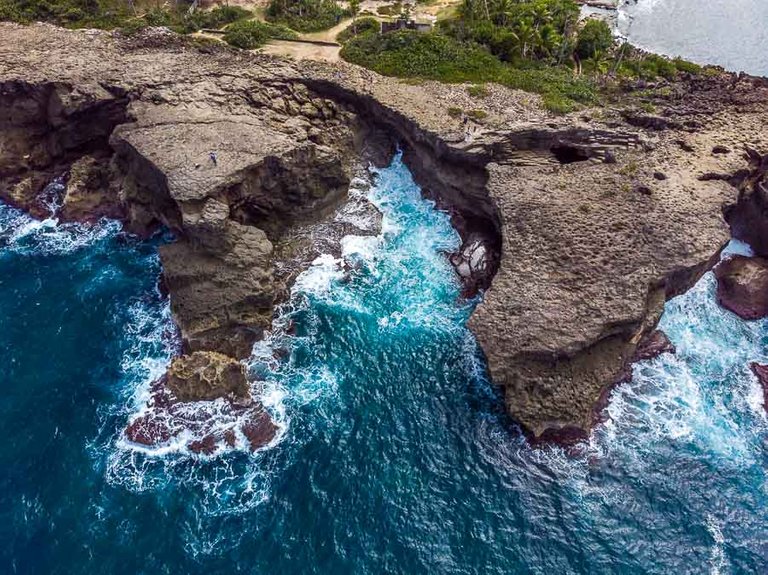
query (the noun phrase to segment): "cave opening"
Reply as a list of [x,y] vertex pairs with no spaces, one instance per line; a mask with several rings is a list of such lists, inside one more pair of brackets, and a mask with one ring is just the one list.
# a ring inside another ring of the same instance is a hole
[[573,146],[565,144],[559,144],[551,147],[550,151],[561,164],[568,164],[588,160],[590,156],[586,150]]

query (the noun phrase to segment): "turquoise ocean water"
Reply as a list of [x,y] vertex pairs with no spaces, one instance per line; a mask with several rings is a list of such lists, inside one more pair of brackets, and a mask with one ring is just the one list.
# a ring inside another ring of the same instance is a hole
[[[278,573],[282,574],[475,573],[765,573],[768,569],[768,427],[759,389],[747,366],[753,360],[768,362],[766,322],[745,323],[715,305],[711,273],[687,294],[668,303],[662,323],[679,352],[636,366],[634,381],[613,393],[607,422],[595,430],[589,442],[570,454],[557,447],[531,449],[505,414],[499,393],[486,381],[474,340],[464,326],[474,304],[459,299],[460,288],[445,255],[461,243],[447,216],[425,201],[398,156],[390,167],[377,172],[373,188],[355,184],[384,214],[379,237],[346,237],[342,260],[324,255],[300,276],[269,337],[257,346],[248,364],[281,431],[275,443],[255,454],[234,450],[204,458],[175,447],[148,453],[127,444],[120,435],[128,419],[142,409],[150,382],[162,372],[176,347],[167,300],[157,290],[159,238],[143,242],[123,236],[117,223],[104,222],[90,227],[34,221],[12,209],[0,206],[0,522],[0,573]],[[289,357],[276,361],[274,349],[289,348]]]

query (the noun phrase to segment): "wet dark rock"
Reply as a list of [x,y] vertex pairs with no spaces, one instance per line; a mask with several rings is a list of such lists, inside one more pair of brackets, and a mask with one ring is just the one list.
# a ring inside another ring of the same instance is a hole
[[768,365],[764,365],[754,362],[749,365],[751,370],[754,373],[762,387],[764,400],[763,406],[768,413]]
[[662,330],[656,329],[650,335],[644,338],[639,344],[631,361],[633,363],[644,360],[650,360],[664,353],[676,354],[676,349],[674,345],[669,339],[667,335]]
[[722,262],[715,268],[714,273],[718,281],[717,298],[720,305],[746,320],[754,320],[768,317],[768,259],[757,257],[748,257],[737,255]]
[[195,453],[202,453],[207,455],[211,455],[216,451],[217,445],[217,438],[213,435],[206,435],[203,439],[190,442],[188,445],[189,450]]
[[761,153],[751,148],[747,148],[746,153],[749,163],[749,168],[734,173],[728,182],[739,190],[739,197],[737,202],[726,209],[724,214],[730,226],[734,238],[747,242],[758,256],[768,257],[768,153]]
[[144,413],[130,422],[125,431],[128,441],[149,448],[162,447],[182,434],[190,436],[185,446],[193,453],[211,455],[220,449],[237,447],[238,434],[245,438],[245,448],[253,452],[269,443],[276,436],[277,428],[261,403],[250,398],[235,400],[230,398],[214,401],[182,402],[170,396],[166,386],[160,383],[153,385],[152,396]]
[[250,449],[253,451],[269,443],[276,436],[277,428],[268,415],[264,411],[253,415],[242,427],[242,431],[249,443]]
[[174,434],[164,417],[154,415],[147,415],[136,419],[127,426],[125,433],[130,442],[147,446],[161,445],[169,441]]
[[470,237],[457,252],[450,256],[450,260],[463,284],[463,296],[472,297],[478,293],[481,288],[489,283],[493,272],[492,254],[482,237]]
[[197,352],[174,359],[165,375],[151,386],[151,395],[144,413],[129,423],[125,432],[126,438],[133,443],[152,448],[160,447],[183,433],[191,435],[186,447],[193,453],[211,455],[221,448],[232,448],[236,446],[238,432],[246,437],[248,450],[253,451],[270,442],[276,433],[276,427],[260,402],[253,398],[246,378],[244,366],[233,358],[214,352]]

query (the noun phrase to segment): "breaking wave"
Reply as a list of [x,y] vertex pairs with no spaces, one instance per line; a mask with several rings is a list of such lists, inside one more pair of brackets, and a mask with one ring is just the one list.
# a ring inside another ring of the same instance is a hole
[[[0,205],[0,263],[2,273],[0,349],[8,349],[6,411],[0,411],[0,485],[8,505],[0,506],[0,538],[11,542],[0,558],[19,572],[66,572],[495,573],[764,573],[768,546],[767,424],[760,388],[748,368],[749,361],[768,362],[768,322],[743,322],[716,305],[713,276],[707,273],[692,291],[667,303],[661,325],[678,351],[634,366],[634,380],[613,390],[605,421],[577,449],[531,448],[506,414],[499,392],[489,384],[478,345],[464,325],[475,303],[461,300],[459,283],[445,255],[461,243],[448,218],[423,198],[399,156],[391,166],[355,182],[351,194],[374,204],[382,214],[380,234],[346,236],[338,252],[321,255],[298,279],[266,338],[255,346],[247,365],[257,391],[282,430],[271,446],[254,454],[237,448],[200,456],[179,445],[151,455],[121,439],[127,421],[146,406],[150,384],[163,372],[178,347],[167,298],[157,291],[157,243],[124,238],[117,223],[105,221],[92,226],[38,222]],[[379,219],[359,201],[336,215],[356,228],[370,231]],[[47,317],[35,323],[37,304]],[[733,242],[728,251],[747,250]]]

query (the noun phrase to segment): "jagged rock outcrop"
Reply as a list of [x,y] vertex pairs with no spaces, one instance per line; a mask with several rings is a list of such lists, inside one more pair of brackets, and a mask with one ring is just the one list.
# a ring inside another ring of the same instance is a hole
[[248,398],[249,392],[244,368],[242,364],[225,355],[214,352],[195,352],[187,356],[183,356],[174,360],[167,372],[166,386],[176,399],[183,402],[198,401],[208,401],[220,398],[226,398],[234,400],[243,400]]
[[[48,181],[99,150],[109,155],[110,189],[130,228],[141,232],[163,223],[178,239],[161,250],[165,280],[187,353],[206,350],[243,358],[268,322],[282,288],[275,280],[276,259],[291,251],[274,249],[292,228],[325,212],[344,196],[354,162],[368,145],[376,147],[369,157],[383,163],[397,142],[423,191],[449,212],[465,243],[452,259],[469,295],[487,289],[470,322],[485,353],[493,380],[504,387],[509,411],[534,437],[546,437],[568,428],[583,432],[591,426],[593,405],[635,357],[639,346],[654,330],[666,299],[686,291],[716,260],[729,235],[721,210],[737,203],[739,192],[727,179],[702,177],[748,169],[740,153],[712,153],[714,147],[768,149],[768,87],[752,79],[727,75],[688,80],[654,101],[660,121],[646,127],[638,114],[609,108],[557,118],[542,109],[537,96],[490,85],[488,97],[474,100],[462,86],[403,83],[347,64],[299,63],[194,44],[169,34],[149,32],[129,38],[98,32],[71,32],[44,26],[1,25],[6,40],[0,48],[0,196],[35,211],[36,195]],[[467,126],[446,112],[452,107],[483,110],[488,116]],[[257,425],[250,436],[270,435]],[[45,56],[35,48],[45,41]]]
[[749,165],[731,174],[726,174],[727,181],[739,190],[739,201],[732,206],[726,211],[726,217],[731,227],[733,237],[746,242],[752,247],[756,255],[768,257],[768,153],[761,154],[755,149],[747,147],[746,152],[749,161]]
[[126,438],[135,444],[154,449],[171,441],[184,441],[192,452],[212,454],[221,446],[235,447],[238,442],[252,451],[269,443],[276,436],[277,428],[260,402],[252,398],[243,365],[234,359],[215,352],[196,352],[174,360],[163,378],[153,384],[150,399],[144,411],[132,420],[126,428]]
[[764,401],[763,405],[768,413],[768,365],[764,365],[754,362],[749,365],[751,370],[757,378],[762,388]]
[[642,132],[615,143],[601,163],[591,160],[558,164],[538,162],[489,164],[488,190],[499,210],[503,233],[502,256],[497,275],[469,323],[486,353],[492,380],[505,386],[508,409],[533,437],[582,437],[593,423],[592,408],[608,384],[633,361],[639,343],[655,328],[666,300],[689,289],[718,259],[718,253],[730,236],[720,210],[738,202],[738,191],[724,180],[698,180],[706,172],[735,173],[747,163],[739,154],[711,154],[717,144],[736,150],[750,144],[768,149],[768,90],[759,82],[717,83],[687,96],[685,109],[677,110],[678,101],[666,102],[665,117],[678,121],[681,127]]
[[768,317],[768,259],[735,255],[722,262],[715,268],[714,273],[718,281],[717,296],[720,305],[746,320],[754,320]]

